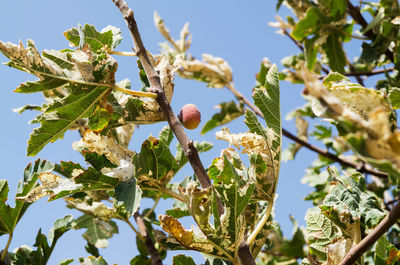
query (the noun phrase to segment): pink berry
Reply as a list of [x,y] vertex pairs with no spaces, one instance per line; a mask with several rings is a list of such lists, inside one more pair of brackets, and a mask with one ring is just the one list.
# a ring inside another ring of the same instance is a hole
[[193,129],[197,128],[201,120],[201,114],[196,105],[192,104],[187,104],[182,107],[178,116],[178,117],[183,126],[188,129]]

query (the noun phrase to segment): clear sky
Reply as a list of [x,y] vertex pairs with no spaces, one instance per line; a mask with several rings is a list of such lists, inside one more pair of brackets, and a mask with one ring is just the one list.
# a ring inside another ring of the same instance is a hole
[[[249,98],[262,57],[267,57],[282,70],[280,62],[284,57],[298,52],[298,48],[286,37],[277,34],[267,23],[274,20],[276,1],[249,1],[205,0],[201,1],[163,0],[134,1],[128,0],[129,4],[134,11],[147,49],[154,53],[159,52],[158,43],[164,41],[153,25],[153,12],[157,11],[170,29],[172,35],[178,37],[181,28],[188,20],[193,39],[190,51],[194,57],[200,58],[202,53],[208,53],[226,59],[233,69],[236,88]],[[122,29],[124,39],[117,49],[121,51],[129,51],[133,44],[123,18],[111,0],[60,1],[40,0],[3,1],[0,10],[0,40],[17,43],[20,39],[25,44],[27,39],[33,39],[40,50],[68,48],[68,43],[62,34],[68,28],[87,23],[92,24],[99,30],[111,24]],[[33,112],[26,112],[21,115],[14,113],[12,109],[28,104],[41,104],[44,98],[39,94],[17,94],[12,92],[19,84],[28,80],[36,80],[36,77],[5,66],[0,66],[1,87],[0,92],[1,103],[0,108],[2,122],[0,144],[0,178],[6,178],[10,186],[9,200],[13,198],[17,185],[27,164],[39,158],[57,162],[61,160],[84,163],[80,154],[74,151],[71,146],[72,142],[79,139],[77,131],[68,131],[63,139],[48,145],[35,157],[26,157],[27,140],[34,126],[27,123],[37,114]],[[301,149],[297,160],[282,164],[278,188],[278,198],[275,210],[276,218],[282,226],[286,236],[291,236],[292,227],[289,218],[290,213],[303,227],[305,212],[312,204],[302,201],[310,188],[300,183],[306,167],[315,159],[317,155]],[[71,214],[76,218],[81,215],[78,211],[67,209],[63,200],[49,202],[44,198],[31,206],[23,217],[16,229],[10,250],[24,244],[32,246],[39,228],[46,234],[58,218]],[[213,107],[223,101],[229,101],[235,98],[225,89],[218,90],[207,88],[204,83],[177,78],[172,106],[176,113],[186,103],[195,103],[202,112],[202,126],[216,111]],[[129,264],[129,260],[136,255],[135,238],[133,232],[123,223],[119,222],[119,233],[112,238],[108,247],[99,251],[110,264]],[[63,259],[89,256],[84,249],[86,242],[82,237],[83,230],[68,231],[60,240],[48,264],[57,264]],[[294,121],[287,121],[283,118],[288,112],[304,103],[301,94],[302,86],[281,82],[281,101],[283,127],[295,133]],[[225,142],[215,140],[216,129],[203,136],[197,130],[188,132],[190,138],[201,141],[206,140],[214,143],[214,149],[200,156],[206,168],[215,157],[219,156],[219,150],[228,146]],[[135,59],[128,57],[117,57],[119,64],[117,80],[131,77],[134,89],[140,88]],[[165,123],[139,127],[135,132],[130,148],[137,151],[141,143],[151,134],[156,136]],[[228,126],[233,133],[246,131],[242,116]],[[192,173],[191,168],[186,166],[178,175],[176,181]],[[160,213],[170,205],[170,201],[164,201],[156,209]],[[4,248],[8,236],[1,236],[0,241],[0,249]],[[203,261],[200,255],[193,252],[185,253],[194,256],[199,263]],[[284,16],[289,12],[283,7],[279,15]],[[142,209],[150,205],[148,200],[143,200]],[[190,229],[191,220],[186,218],[184,224]],[[170,254],[164,264],[172,264]],[[283,138],[284,147],[291,141]],[[0,54],[1,63],[8,60]]]

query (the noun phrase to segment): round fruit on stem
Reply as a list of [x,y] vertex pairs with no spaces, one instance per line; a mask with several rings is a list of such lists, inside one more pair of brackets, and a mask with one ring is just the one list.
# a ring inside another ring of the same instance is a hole
[[201,114],[196,105],[192,104],[187,104],[182,107],[182,108],[179,113],[178,118],[182,124],[186,129],[193,129],[197,128],[201,120]]

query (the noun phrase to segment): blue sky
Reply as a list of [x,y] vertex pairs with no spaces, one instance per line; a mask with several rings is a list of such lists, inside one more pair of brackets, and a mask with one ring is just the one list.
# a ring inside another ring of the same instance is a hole
[[[193,39],[190,51],[193,56],[200,58],[202,53],[208,53],[225,59],[233,69],[235,86],[249,99],[262,58],[267,57],[281,69],[280,60],[287,56],[298,52],[298,48],[286,37],[277,34],[267,23],[274,20],[276,1],[209,1],[148,0],[150,1],[128,1],[135,14],[146,47],[153,53],[159,52],[158,43],[165,41],[153,25],[153,12],[157,11],[170,29],[172,35],[178,37],[181,28],[188,20]],[[83,1],[71,0],[67,2],[17,0],[3,2],[0,11],[0,40],[17,43],[20,39],[25,44],[27,39],[33,39],[40,50],[68,48],[68,43],[62,34],[68,28],[86,23],[93,24],[99,30],[109,25],[121,28],[124,38],[117,50],[128,51],[133,46],[130,35],[120,13],[111,1],[87,0]],[[83,163],[81,156],[71,148],[71,143],[79,139],[77,131],[68,131],[64,138],[46,146],[36,157],[26,157],[27,140],[34,126],[27,123],[37,114],[33,112],[26,112],[21,115],[14,113],[12,109],[28,104],[40,104],[44,101],[40,94],[17,94],[12,92],[19,84],[28,80],[35,80],[35,77],[6,66],[0,66],[1,89],[0,94],[2,101],[0,108],[2,123],[0,143],[0,178],[6,178],[10,186],[10,199],[14,197],[17,183],[22,177],[23,170],[27,164],[39,158],[57,162],[63,160]],[[282,226],[286,236],[291,236],[292,227],[289,218],[290,213],[303,227],[305,211],[312,205],[302,200],[310,189],[299,182],[306,168],[317,156],[305,150],[301,150],[297,160],[282,164],[278,188],[278,198],[275,210],[276,218]],[[69,214],[79,218],[80,213],[66,208],[62,200],[51,202],[42,199],[30,207],[16,228],[10,250],[24,244],[32,246],[39,227],[46,235],[56,219]],[[216,111],[213,107],[221,102],[235,99],[225,88],[219,90],[207,88],[204,83],[177,78],[172,106],[176,113],[186,103],[195,103],[202,112],[202,126]],[[133,232],[123,223],[119,223],[119,234],[110,239],[109,247],[100,251],[110,264],[128,264],[130,259],[137,254]],[[84,249],[85,242],[81,236],[84,231],[79,230],[66,233],[57,244],[56,248],[48,264],[57,264],[63,259],[89,256]],[[283,127],[295,133],[294,121],[287,121],[283,118],[291,110],[305,103],[300,94],[303,87],[281,81],[281,100]],[[190,138],[201,141],[209,141],[214,143],[214,149],[200,156],[206,168],[215,157],[219,156],[219,150],[228,146],[225,142],[215,140],[216,129],[203,136],[200,129],[188,132]],[[129,57],[116,57],[119,63],[116,79],[132,78],[133,89],[140,89],[135,60]],[[130,148],[136,151],[149,135],[158,135],[159,131],[166,123],[139,127],[135,132]],[[229,124],[230,131],[235,133],[246,131],[242,117]],[[178,174],[176,181],[192,173],[191,168],[186,167]],[[170,201],[164,201],[156,209],[160,213],[170,205]],[[202,262],[201,255],[193,252],[185,252]],[[3,235],[0,239],[0,250],[4,247],[7,237]],[[142,209],[152,205],[147,200],[143,200]],[[283,7],[279,15],[284,16],[289,12]],[[164,264],[171,264],[172,255],[169,255]],[[188,229],[192,221],[187,217],[185,224]],[[290,140],[283,137],[283,143],[286,147]],[[1,63],[8,60],[0,54]]]

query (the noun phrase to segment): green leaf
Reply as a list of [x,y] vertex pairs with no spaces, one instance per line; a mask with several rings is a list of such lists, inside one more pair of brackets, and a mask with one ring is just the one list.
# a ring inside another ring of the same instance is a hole
[[341,35],[336,33],[330,33],[326,41],[322,46],[322,47],[326,54],[327,55],[329,67],[334,71],[342,73],[344,73],[344,68],[346,65],[346,56],[343,49],[341,39],[340,41]]
[[322,24],[323,18],[324,15],[321,12],[318,7],[312,7],[307,10],[305,17],[296,24],[292,32],[292,36],[297,40],[301,40],[307,36],[316,33],[319,29]]
[[387,249],[390,243],[389,242],[387,238],[386,234],[382,236],[381,236],[377,242],[377,243],[375,246],[375,256],[377,256],[384,260],[387,258]]
[[392,87],[389,93],[389,99],[393,108],[395,109],[399,109],[400,107],[400,88],[394,87]]
[[[114,164],[109,160],[108,160],[105,154],[100,155],[94,152],[84,151],[82,151],[82,155],[84,156],[86,162],[87,162],[94,167],[93,168],[100,172],[102,168],[106,168],[104,167],[111,168],[115,168],[118,166]],[[65,169],[69,168],[68,167],[65,162],[61,164],[63,164],[63,168]],[[79,165],[80,168],[76,168],[79,169],[84,169],[78,164],[75,165]],[[70,170],[71,173],[70,174],[73,172],[71,171]]]
[[174,157],[171,153],[167,144],[163,141],[161,141],[151,136],[143,142],[140,153],[133,156],[132,161],[135,167],[135,176],[140,186],[144,185],[147,186],[165,186],[172,178],[179,168],[177,163]]
[[130,265],[151,265],[152,263],[152,262],[147,256],[143,255],[137,255],[139,256],[135,256],[130,262]]
[[158,138],[162,141],[167,145],[169,146],[172,141],[174,136],[172,131],[170,127],[168,126],[164,126],[160,132]]
[[96,257],[99,257],[100,255],[98,248],[97,248],[93,245],[88,242],[87,243],[86,247],[85,245],[85,250],[90,254]]
[[366,33],[367,32],[373,28],[377,25],[383,20],[385,16],[385,12],[384,8],[380,8],[378,12],[371,22],[362,30],[362,33]]
[[[4,234],[8,234],[12,232],[20,219],[30,205],[30,203],[24,202],[19,200],[15,200],[15,204],[14,208],[11,207],[6,203],[8,195],[9,189],[8,184],[6,180],[0,180],[0,236]],[[25,168],[24,173],[24,177],[23,181],[18,184],[17,190],[16,197],[24,196],[30,192],[35,187],[39,174],[53,171],[54,165],[44,159],[43,161],[37,160],[34,165],[30,164]]]
[[229,102],[224,102],[220,104],[216,107],[220,109],[219,113],[214,114],[210,120],[205,124],[201,131],[202,135],[217,127],[230,122],[244,114],[244,111],[243,104],[236,104],[234,100]]
[[73,259],[65,259],[58,264],[59,265],[66,265],[70,264],[75,260]]
[[276,150],[280,147],[281,143],[281,129],[280,106],[279,76],[280,75],[275,64],[269,70],[266,79],[265,88],[255,88],[253,93],[253,97],[255,104],[262,112],[267,126],[274,131],[275,135],[275,139],[273,140],[272,149]]
[[90,118],[89,123],[89,127],[92,131],[96,131],[97,132],[102,130],[107,126],[109,122],[112,118],[112,113],[110,113],[107,109],[103,108],[99,108],[94,112]]
[[116,186],[115,191],[115,199],[116,199],[115,203],[117,207],[123,207],[128,213],[128,218],[134,213],[138,210],[140,204],[142,192],[140,188],[136,183],[136,181],[133,177],[129,183],[123,182],[121,182]]
[[318,45],[315,45],[316,38],[311,38],[313,39],[305,39],[304,43],[305,53],[305,57],[307,64],[307,69],[309,70],[313,70],[316,62],[317,60],[318,51],[319,47]]
[[[49,173],[40,174],[41,185],[37,186],[28,193],[17,197],[19,200],[27,202],[33,202],[45,196],[50,196],[49,201],[55,200],[67,196],[83,191],[106,190],[114,189],[119,182],[119,178],[110,177],[103,174],[90,166],[86,171],[78,164],[64,162],[63,165],[66,165],[67,169],[62,172],[70,178],[63,178],[55,174]],[[71,170],[71,172],[67,171]]]
[[118,233],[118,228],[115,222],[110,220],[111,221],[105,221],[86,214],[80,217],[74,221],[73,229],[81,229],[85,228],[87,229],[83,236],[89,243],[93,245],[97,248],[104,248],[108,246],[108,242],[107,239],[112,238],[113,234]]
[[43,106],[43,113],[36,117],[35,121],[40,122],[42,126],[34,130],[28,143],[28,155],[34,156],[48,143],[63,137],[64,133],[80,119],[91,117],[95,106],[98,104],[99,100],[105,97],[111,84],[103,86],[99,83],[111,83],[113,79],[113,75],[117,68],[117,64],[115,60],[105,54],[93,55],[89,51],[85,52],[80,50],[65,53],[56,51],[44,51],[42,57],[39,53],[35,46],[33,41],[28,40],[26,49],[22,44],[18,46],[11,43],[6,43],[0,42],[0,49],[3,54],[11,60],[8,65],[23,71],[30,73],[39,77],[39,81],[22,83],[15,92],[30,93],[42,91],[49,95],[60,95],[52,99],[51,104]]
[[83,265],[106,265],[108,264],[101,256],[97,258],[95,257],[79,258],[79,262]]
[[27,110],[31,110],[42,111],[42,107],[41,106],[33,105],[24,105],[26,106],[21,106],[23,107],[13,109],[13,112],[18,112],[16,113],[20,114],[26,111]]
[[37,248],[33,251],[28,251],[24,248],[20,248],[17,250],[15,263],[19,265],[19,262],[26,262],[23,264],[41,264],[46,265],[58,240],[64,233],[69,231],[72,227],[73,216],[69,215],[63,218],[59,219],[55,222],[54,227],[51,229],[48,237],[41,233],[41,228],[38,232],[34,246]]
[[330,9],[330,16],[336,20],[338,20],[342,19],[345,13],[346,9],[346,1],[344,0],[329,0],[324,3],[325,5],[326,3],[329,7]]
[[44,114],[39,116],[39,120],[41,124],[41,128],[36,128],[32,133],[28,142],[27,155],[32,156],[36,155],[47,144],[63,137],[64,133],[78,120],[89,116],[93,108],[101,98],[103,98],[109,90],[107,87],[93,86],[84,90],[79,86],[72,90],[68,97],[61,101],[49,105]]
[[[179,168],[182,168],[188,161],[187,157],[186,156],[183,151],[182,147],[181,147],[180,143],[177,143],[177,148],[176,146],[177,151],[175,155],[175,158],[178,164]],[[199,153],[205,152],[210,150],[213,146],[213,145],[211,142],[203,141],[199,143],[200,142],[196,141],[195,140],[194,145]]]
[[[349,214],[351,215],[352,222],[360,220],[363,225],[370,229],[376,227],[379,223],[386,215],[386,214],[379,203],[374,193],[367,191],[365,179],[360,173],[346,174],[343,176],[339,175],[336,171],[329,169],[331,187],[327,196],[326,196],[321,208],[324,212],[324,209],[329,211],[331,215],[334,210],[338,216],[343,216]],[[337,221],[336,224],[340,225]]]
[[326,216],[322,214],[318,208],[312,208],[307,211],[305,220],[307,224],[306,233],[308,240],[308,245],[310,249],[310,253],[316,256],[319,260],[324,261],[327,259],[328,246],[333,242],[341,239],[342,235],[339,228],[331,221]]
[[304,257],[304,246],[306,243],[304,236],[303,231],[299,228],[297,223],[291,215],[290,218],[294,226],[293,232],[293,236],[291,240],[284,239],[281,246],[280,247],[280,252],[284,254],[285,256],[292,257],[296,259],[300,257]]
[[173,257],[173,265],[196,265],[192,258],[184,255],[178,255]]
[[85,24],[83,28],[80,25],[76,28],[72,28],[64,32],[64,36],[70,41],[73,46],[82,48],[84,44],[88,44],[93,52],[98,52],[104,49],[114,49],[121,42],[122,38],[120,29],[112,26],[108,26],[100,31],[99,33],[93,25]]
[[[248,181],[245,181],[239,177],[238,173],[231,162],[225,156],[222,158],[224,163],[223,169],[219,172],[218,176],[213,176],[216,190],[220,197],[225,209],[225,214],[229,220],[221,220],[221,222],[216,222],[214,215],[215,230],[219,230],[226,231],[227,235],[215,233],[211,240],[218,244],[222,244],[221,247],[228,250],[235,257],[239,246],[239,245],[242,240],[241,236],[244,228],[244,219],[243,212],[247,205],[255,188],[255,184]],[[226,240],[222,240],[225,236]]]

